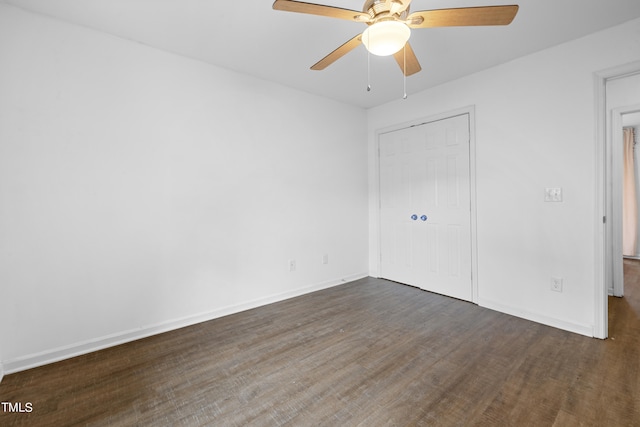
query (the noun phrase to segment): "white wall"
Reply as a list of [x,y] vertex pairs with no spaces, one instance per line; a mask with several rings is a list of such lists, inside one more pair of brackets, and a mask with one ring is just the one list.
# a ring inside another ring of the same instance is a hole
[[[332,285],[367,275],[367,148],[365,111],[301,92],[5,6],[0,6],[0,331],[0,359],[9,372]],[[288,259],[297,260],[297,271],[288,272]],[[322,265],[323,254],[329,254],[329,265]]]
[[[635,75],[626,76],[621,78],[613,79],[607,81],[607,100],[606,98],[607,110],[609,111],[623,107],[634,107],[640,105],[640,74],[633,74]],[[627,125],[626,121],[624,124]]]
[[[594,72],[640,59],[640,19],[569,43],[561,45],[408,97],[368,111],[370,160],[370,211],[372,218],[376,218],[376,130],[404,122],[474,105],[476,114],[477,222],[478,297],[481,305],[587,335],[593,335],[594,322],[596,211],[595,140],[595,105]],[[378,274],[376,227],[372,219],[370,250],[371,273]],[[562,187],[564,199],[562,203],[544,203],[544,187]],[[563,293],[550,292],[551,276],[564,277]]]

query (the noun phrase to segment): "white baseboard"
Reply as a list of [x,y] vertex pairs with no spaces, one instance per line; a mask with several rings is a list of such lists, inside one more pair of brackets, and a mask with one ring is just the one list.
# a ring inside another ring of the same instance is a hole
[[[5,373],[10,374],[63,360],[140,339],[236,313],[332,287],[369,276],[366,272],[348,276],[343,278],[319,283],[294,290],[272,295],[231,306],[224,307],[210,312],[202,313],[168,321],[142,328],[117,333],[33,354],[28,355],[4,362]],[[0,365],[0,381],[3,375],[2,364]]]
[[482,307],[490,309],[527,320],[586,336],[591,337],[595,337],[593,325],[582,324],[570,322],[529,311],[515,307],[504,305],[487,299],[479,298],[478,305]]
[[0,360],[0,383],[1,383],[4,376],[4,369],[3,364]]

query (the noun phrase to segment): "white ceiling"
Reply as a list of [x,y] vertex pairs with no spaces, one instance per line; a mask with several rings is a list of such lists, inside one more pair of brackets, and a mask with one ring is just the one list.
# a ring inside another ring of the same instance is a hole
[[[334,49],[366,28],[364,24],[329,18],[272,10],[272,0],[242,0],[227,2],[212,0],[0,0],[5,3],[223,67],[358,106],[367,108],[403,97],[403,77],[393,57],[371,57],[371,92],[367,92],[367,53],[362,45],[323,71],[311,71],[309,67]],[[507,4],[519,4],[520,10],[510,26],[421,29],[413,30],[410,42],[423,68],[421,72],[407,79],[407,93],[416,92],[609,27],[640,17],[640,0],[413,0],[411,10]],[[317,0],[316,3],[360,10],[364,1],[354,0]]]

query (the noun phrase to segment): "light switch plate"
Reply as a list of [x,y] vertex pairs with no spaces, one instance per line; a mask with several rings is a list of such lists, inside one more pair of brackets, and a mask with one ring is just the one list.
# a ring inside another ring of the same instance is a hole
[[545,202],[562,202],[562,188],[556,187],[558,188],[545,188]]

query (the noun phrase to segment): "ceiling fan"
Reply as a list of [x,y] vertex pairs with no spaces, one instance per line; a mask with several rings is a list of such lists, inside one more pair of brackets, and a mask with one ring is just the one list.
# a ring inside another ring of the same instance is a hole
[[278,10],[317,15],[363,23],[368,25],[364,32],[357,35],[330,53],[311,67],[312,70],[322,70],[363,43],[370,53],[382,56],[393,55],[405,76],[411,75],[420,71],[421,67],[408,41],[411,29],[438,27],[508,25],[514,19],[519,7],[514,5],[455,8],[409,12],[411,0],[366,0],[362,12],[348,9],[291,0],[274,0],[273,9]]

